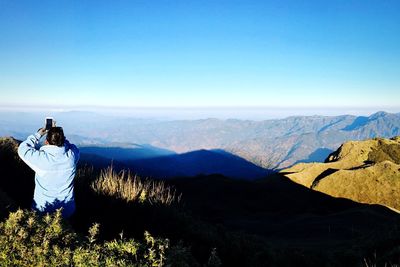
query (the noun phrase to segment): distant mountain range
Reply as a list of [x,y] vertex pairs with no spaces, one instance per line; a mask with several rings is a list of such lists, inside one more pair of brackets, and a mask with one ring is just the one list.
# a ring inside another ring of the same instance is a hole
[[264,131],[263,135],[250,139],[239,141],[229,145],[227,150],[231,152],[239,155],[254,162],[259,162],[261,166],[280,169],[301,162],[322,162],[329,154],[335,150],[343,143],[350,140],[362,140],[377,137],[382,137],[389,138],[400,134],[400,114],[392,114],[383,112],[379,112],[367,117],[357,117],[348,115],[332,117],[315,116],[309,117],[291,117],[286,119],[274,121],[265,121],[263,127]]
[[[172,153],[185,153],[202,150],[221,150],[241,157],[261,167],[268,169],[282,169],[300,162],[322,162],[326,157],[343,143],[350,140],[362,140],[377,137],[383,137],[387,138],[400,135],[400,113],[394,113],[378,112],[367,117],[347,115],[337,116],[298,116],[282,119],[257,121],[230,119],[226,120],[212,119],[163,121],[151,119],[138,119],[108,116],[87,112],[64,112],[53,115],[63,128],[71,141],[77,143],[82,147],[86,146],[95,147],[111,147],[128,148],[134,146],[151,147],[153,151],[168,151]],[[43,122],[42,116],[23,113],[14,113],[6,115],[1,114],[0,125],[0,136],[11,135],[19,139],[23,139],[31,132],[37,130],[37,125]],[[141,159],[138,155],[122,154],[127,157],[122,160]],[[149,154],[143,155],[142,159],[149,158]],[[153,156],[160,156],[158,152]]]

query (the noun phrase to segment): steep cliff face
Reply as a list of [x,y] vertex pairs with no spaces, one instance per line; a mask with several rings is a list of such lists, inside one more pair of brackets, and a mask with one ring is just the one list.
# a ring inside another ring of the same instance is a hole
[[325,163],[301,163],[282,171],[288,178],[307,187],[317,190],[335,197],[342,197],[351,199],[362,203],[379,204],[385,205],[400,210],[400,136],[390,139],[377,138],[363,141],[353,141],[345,143],[336,151],[328,156]]

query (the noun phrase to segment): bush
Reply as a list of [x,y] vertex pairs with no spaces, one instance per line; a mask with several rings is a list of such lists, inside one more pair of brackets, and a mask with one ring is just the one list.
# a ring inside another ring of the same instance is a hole
[[[62,219],[60,210],[51,215],[41,216],[32,211],[25,211],[19,210],[11,214],[6,221],[0,224],[0,266],[119,266],[164,266],[169,245],[169,239],[154,238],[146,231],[144,241],[140,242],[131,239],[127,240],[121,237],[119,240],[105,241],[101,243],[96,240],[97,235],[99,231],[99,225],[95,224],[90,228],[88,237],[84,238],[78,236],[67,226]],[[175,253],[174,256],[180,256]]]

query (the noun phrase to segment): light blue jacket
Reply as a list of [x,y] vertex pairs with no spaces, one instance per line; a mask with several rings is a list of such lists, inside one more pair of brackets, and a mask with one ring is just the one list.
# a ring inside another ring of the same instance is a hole
[[52,145],[46,145],[40,146],[39,141],[41,137],[39,133],[30,136],[23,142],[19,145],[18,154],[23,161],[31,168],[35,171],[35,182],[34,199],[32,207],[40,212],[52,212],[59,208],[63,208],[62,213],[64,218],[70,217],[75,212],[74,189],[74,179],[76,172],[76,166],[79,159],[79,151],[77,147],[66,140],[64,146],[60,147]]

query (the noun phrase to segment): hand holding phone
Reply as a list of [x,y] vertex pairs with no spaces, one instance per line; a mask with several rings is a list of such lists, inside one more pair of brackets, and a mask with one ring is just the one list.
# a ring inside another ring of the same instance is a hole
[[48,131],[50,128],[55,127],[55,122],[53,118],[54,117],[46,117],[45,124],[45,129]]

